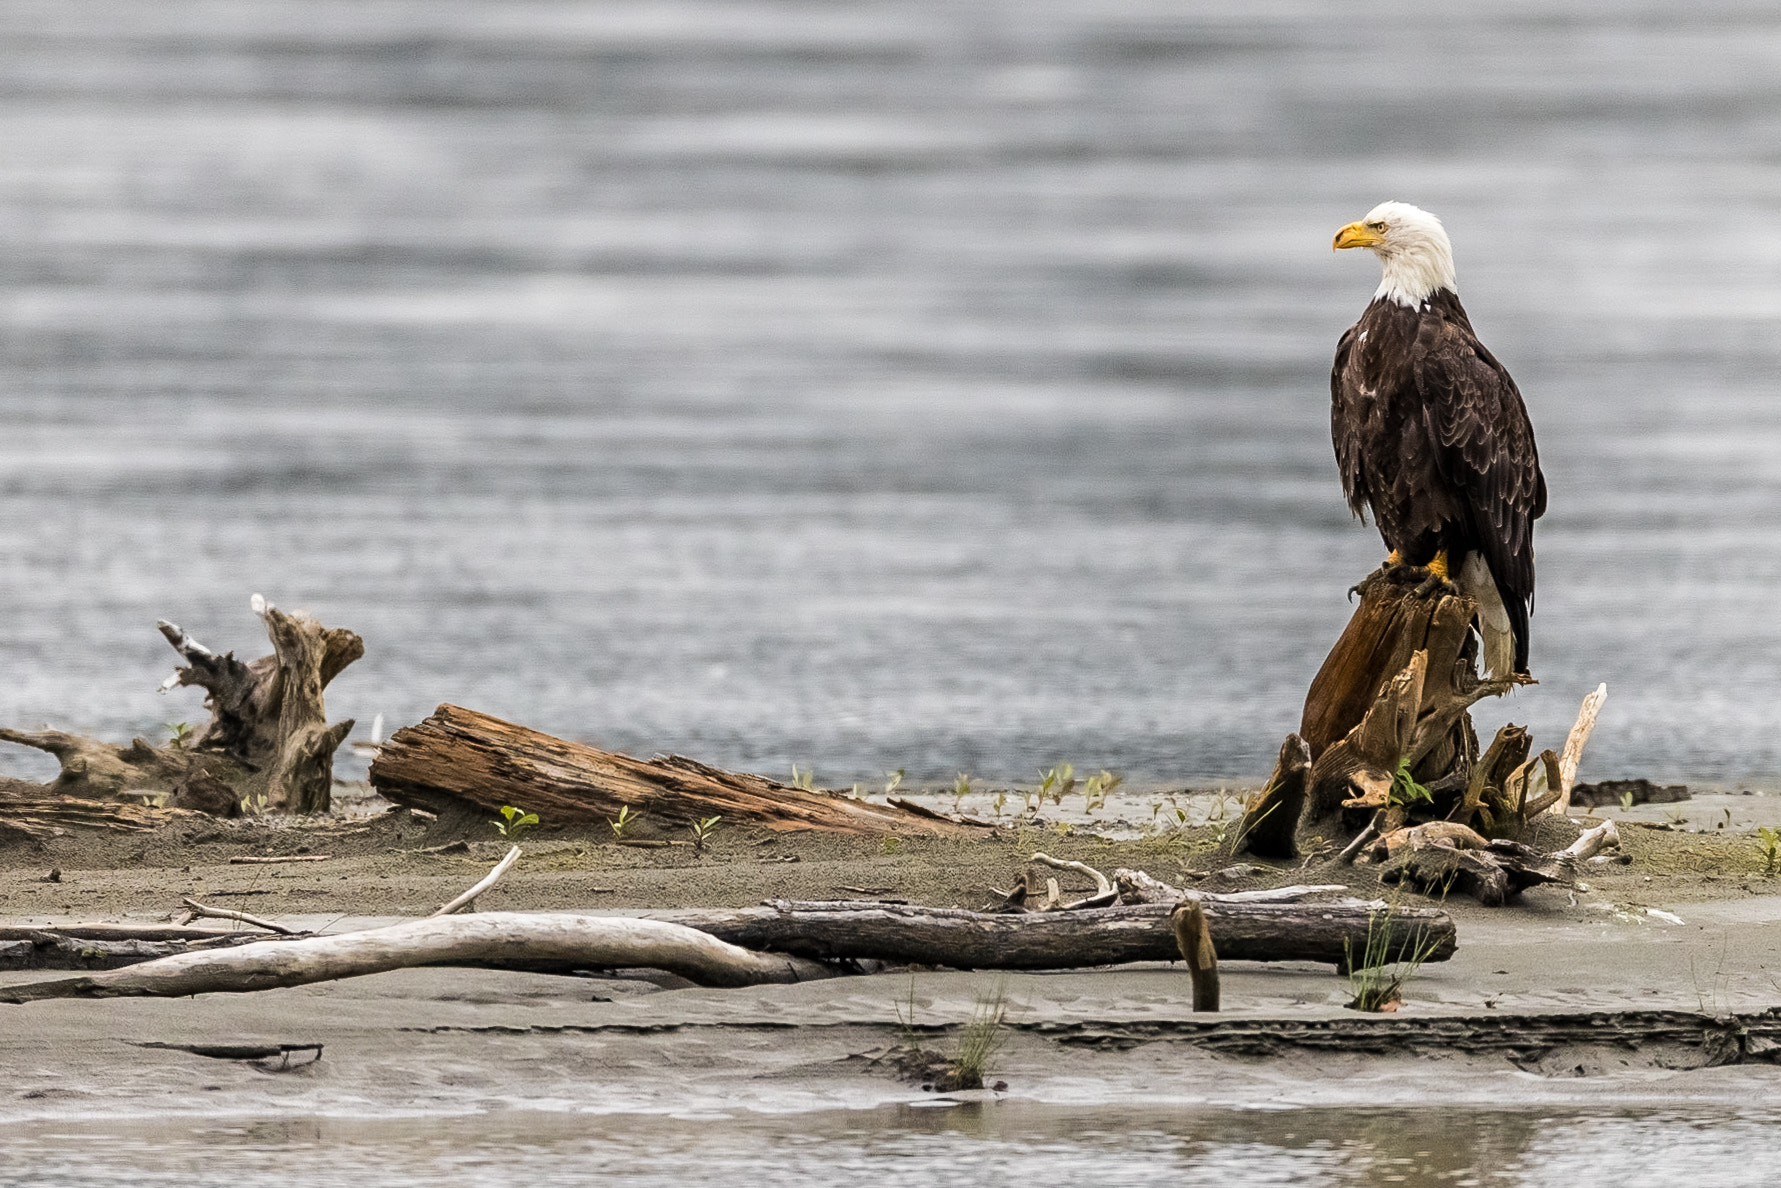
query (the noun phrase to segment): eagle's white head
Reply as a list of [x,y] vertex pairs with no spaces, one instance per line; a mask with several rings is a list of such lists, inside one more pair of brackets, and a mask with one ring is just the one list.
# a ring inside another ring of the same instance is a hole
[[1383,263],[1383,279],[1374,299],[1385,298],[1412,308],[1422,305],[1432,293],[1443,288],[1457,293],[1451,243],[1438,217],[1408,203],[1389,201],[1379,204],[1361,220],[1343,227],[1334,236],[1333,249],[1364,247],[1371,249]]

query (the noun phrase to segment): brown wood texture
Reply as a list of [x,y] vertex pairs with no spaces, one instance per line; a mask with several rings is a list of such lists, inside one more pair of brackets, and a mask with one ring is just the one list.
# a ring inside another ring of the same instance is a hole
[[1264,790],[1249,801],[1241,821],[1233,853],[1248,852],[1259,856],[1289,860],[1297,858],[1296,831],[1307,801],[1311,772],[1310,749],[1297,734],[1287,736],[1280,751],[1275,768]]
[[555,737],[478,712],[447,704],[421,723],[399,730],[386,742],[371,767],[370,780],[380,794],[397,803],[442,814],[468,805],[493,812],[508,804],[525,808],[549,824],[609,821],[625,807],[651,825],[685,826],[714,815],[728,826],[746,823],[778,831],[813,830],[860,834],[922,833],[955,836],[977,835],[982,829],[894,806],[877,805],[826,792],[791,787],[760,776],[729,772],[675,755],[644,760]]
[[[1061,969],[1181,959],[1169,903],[1063,911],[1003,914],[876,903],[775,901],[764,907],[740,909],[694,909],[650,912],[649,917],[687,925],[742,947],[823,959],[872,959],[973,969]],[[1383,909],[1358,901],[1292,904],[1204,900],[1201,904],[1219,960],[1346,962],[1345,942],[1357,951],[1365,944],[1369,918]],[[1391,908],[1393,941],[1412,941],[1418,932],[1436,945],[1430,960],[1446,960],[1457,948],[1452,918],[1437,909]]]
[[1428,670],[1440,684],[1453,684],[1457,691],[1469,691],[1469,685],[1455,670],[1463,663],[1467,670],[1475,670],[1475,646],[1469,626],[1476,610],[1472,601],[1459,596],[1439,592],[1418,598],[1411,583],[1386,574],[1369,581],[1357,609],[1308,688],[1299,733],[1309,747],[1314,761],[1362,721],[1389,681],[1403,671],[1417,651],[1429,652]]
[[25,781],[0,780],[0,839],[9,834],[40,842],[70,829],[104,829],[132,832],[151,831],[182,817],[192,819],[192,814],[183,810],[126,803],[116,803],[76,796],[60,795],[42,786]]
[[[237,815],[242,800],[264,798],[267,808],[304,813],[326,812],[330,801],[333,753],[354,724],[350,719],[328,726],[322,691],[337,674],[365,652],[361,639],[349,630],[324,627],[307,614],[285,612],[255,596],[253,604],[272,642],[274,653],[247,664],[211,651],[174,624],[161,620],[159,631],[186,661],[161,688],[203,687],[212,720],[185,737],[157,747],[138,737],[125,747],[66,732],[0,729],[0,740],[46,751],[57,758],[62,770],[41,794],[102,800],[131,796],[221,816]],[[76,824],[109,824],[94,818]]]

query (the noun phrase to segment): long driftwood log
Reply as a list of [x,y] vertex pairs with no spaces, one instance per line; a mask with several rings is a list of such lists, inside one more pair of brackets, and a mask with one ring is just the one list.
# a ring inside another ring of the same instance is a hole
[[704,986],[728,987],[804,981],[833,975],[829,968],[796,958],[749,951],[726,943],[705,932],[657,920],[548,913],[489,913],[415,920],[391,926],[333,935],[262,941],[226,948],[186,953],[103,972],[0,987],[0,1003],[18,1004],[54,998],[179,997],[203,993],[256,991],[353,977],[418,966],[532,963],[547,962],[588,969],[645,967],[668,971]]
[[[745,948],[785,952],[816,959],[870,959],[968,969],[1062,969],[1181,959],[1168,903],[1036,913],[1000,914],[855,901],[820,902],[774,901],[766,906],[742,909],[693,909],[651,912],[648,917],[693,927]],[[1349,946],[1358,954],[1365,943],[1369,920],[1388,909],[1394,945],[1421,935],[1436,946],[1430,960],[1446,960],[1456,949],[1456,931],[1450,916],[1436,909],[1387,908],[1357,900],[1302,904],[1206,900],[1201,902],[1219,960],[1304,961],[1345,965]]]
[[922,833],[971,836],[981,830],[931,814],[788,786],[760,776],[729,772],[674,755],[645,760],[562,739],[447,703],[422,723],[396,731],[384,745],[369,770],[374,789],[393,802],[442,815],[474,808],[480,818],[507,805],[521,806],[551,824],[610,821],[626,808],[649,823],[680,827],[718,815],[727,826],[748,823],[778,831],[813,830],[861,834]]

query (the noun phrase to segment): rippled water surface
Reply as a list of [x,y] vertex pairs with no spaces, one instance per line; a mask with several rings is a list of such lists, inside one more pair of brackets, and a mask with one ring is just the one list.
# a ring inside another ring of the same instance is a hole
[[[1613,692],[1586,769],[1597,774],[1769,783],[1781,764],[1774,697],[1781,640],[1781,11],[1757,2],[1399,3],[1339,21],[1311,0],[1238,5],[1158,1],[391,3],[10,5],[0,64],[0,598],[0,723],[90,728],[119,737],[202,716],[193,693],[152,694],[173,658],[152,627],[166,615],[221,649],[264,650],[246,601],[253,591],[362,632],[370,651],[331,691],[334,713],[405,724],[449,699],[579,738],[783,773],[800,761],[834,784],[905,766],[913,776],[1021,778],[1062,758],[1160,780],[1263,773],[1379,544],[1344,512],[1328,447],[1326,374],[1334,343],[1377,283],[1371,259],[1329,252],[1330,233],[1385,196],[1417,201],[1446,217],[1473,319],[1528,395],[1553,495],[1540,535],[1533,689],[1503,709],[1554,745],[1583,693],[1605,679]],[[44,757],[17,752],[9,769],[43,775]]]
[[531,1114],[368,1122],[315,1119],[202,1121],[152,1128],[120,1122],[32,1124],[0,1137],[0,1185],[80,1186],[177,1184],[197,1188],[266,1183],[428,1185],[566,1184],[662,1185],[767,1182],[790,1186],[844,1183],[909,1186],[1070,1184],[1199,1186],[1252,1185],[1338,1186],[1392,1184],[1551,1188],[1667,1186],[1682,1182],[1737,1188],[1772,1183],[1774,1116],[1736,1115],[1312,1110],[1221,1113],[967,1104],[948,1109],[903,1107],[816,1115],[613,1119]]

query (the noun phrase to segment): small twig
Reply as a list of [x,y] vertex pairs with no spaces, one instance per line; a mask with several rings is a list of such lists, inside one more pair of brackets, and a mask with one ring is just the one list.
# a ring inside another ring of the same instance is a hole
[[1338,864],[1347,865],[1352,864],[1363,848],[1379,834],[1379,819],[1376,814],[1366,827],[1337,857]]
[[331,860],[331,855],[299,855],[297,856],[270,856],[266,857],[248,856],[233,856],[228,859],[228,864],[243,865],[275,864],[293,862],[315,862]]
[[481,894],[493,886],[518,859],[521,854],[521,848],[515,845],[492,870],[473,886],[431,914],[432,918],[453,914],[474,901]]
[[190,910],[191,918],[214,918],[232,920],[288,936],[300,935],[300,931],[244,913],[206,905],[186,896],[180,901]]

